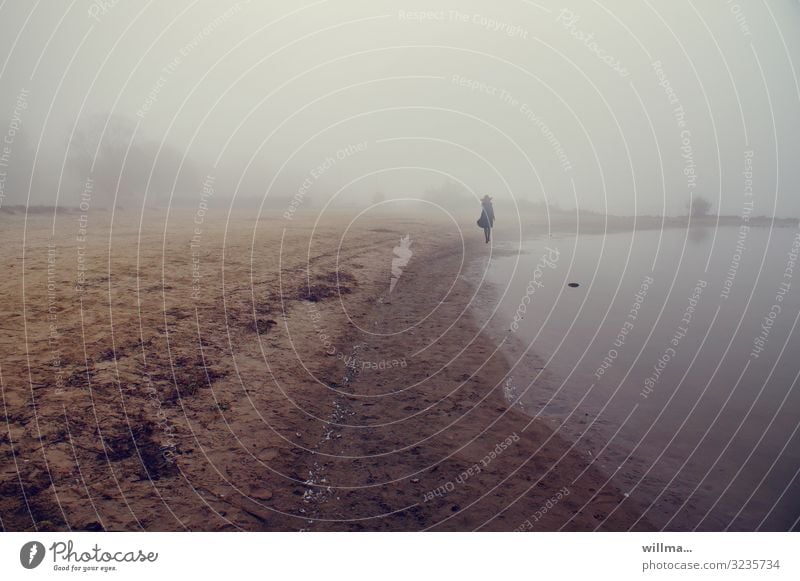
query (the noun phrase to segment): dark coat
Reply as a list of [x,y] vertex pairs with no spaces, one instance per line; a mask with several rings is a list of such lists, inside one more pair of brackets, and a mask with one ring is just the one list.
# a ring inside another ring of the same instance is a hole
[[495,217],[491,201],[482,201],[482,211],[481,216],[479,221],[479,225],[484,228],[492,228],[495,220]]

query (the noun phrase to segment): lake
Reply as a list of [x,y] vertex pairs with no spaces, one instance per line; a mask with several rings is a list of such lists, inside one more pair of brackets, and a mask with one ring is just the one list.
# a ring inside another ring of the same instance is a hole
[[656,526],[670,530],[797,530],[800,517],[800,436],[797,429],[800,422],[800,335],[797,326],[800,315],[800,233],[795,229],[727,226],[718,228],[648,230],[608,234],[534,238],[519,245],[502,243],[491,249],[491,256],[473,265],[470,277],[480,282],[477,315],[515,366],[504,388],[508,398],[530,415],[545,419],[609,473],[620,488],[646,508],[645,517]]

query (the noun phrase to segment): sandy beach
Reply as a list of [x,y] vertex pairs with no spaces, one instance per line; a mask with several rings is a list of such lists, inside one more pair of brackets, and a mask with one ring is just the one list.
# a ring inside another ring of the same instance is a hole
[[[473,222],[417,215],[413,211],[294,215],[290,220],[217,210],[202,214],[186,211],[61,213],[1,214],[4,269],[0,366],[3,412],[9,430],[0,436],[0,517],[3,530],[213,531],[228,530],[298,531],[541,530],[626,530],[640,515],[611,479],[550,427],[507,406],[503,389],[510,368],[504,352],[477,327],[470,313],[475,294],[475,283],[464,276],[466,265],[489,251]],[[393,266],[394,250],[407,235],[411,254]]]

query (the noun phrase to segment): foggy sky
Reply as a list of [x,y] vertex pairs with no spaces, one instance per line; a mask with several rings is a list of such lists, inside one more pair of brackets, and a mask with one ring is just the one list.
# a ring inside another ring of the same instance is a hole
[[[200,179],[215,175],[217,198],[259,199],[292,197],[301,188],[318,203],[332,198],[369,200],[378,189],[388,197],[416,197],[450,179],[476,194],[492,193],[501,205],[524,199],[617,214],[684,214],[691,194],[704,196],[724,213],[741,214],[750,184],[755,214],[800,215],[800,114],[800,6],[796,1],[619,2],[405,2],[340,0],[308,2],[174,2],[7,0],[0,10],[0,147],[5,154],[3,204],[74,204],[86,178],[98,171],[101,184],[122,184],[117,201],[139,200],[148,186],[151,200],[162,205],[190,201],[201,196]],[[744,176],[747,158],[752,161],[752,184]]]

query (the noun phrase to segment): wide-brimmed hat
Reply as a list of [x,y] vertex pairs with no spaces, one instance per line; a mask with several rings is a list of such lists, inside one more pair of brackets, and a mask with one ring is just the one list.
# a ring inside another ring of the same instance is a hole
[[483,201],[491,201],[493,199],[492,197],[488,195],[484,195],[484,197],[480,200]]

